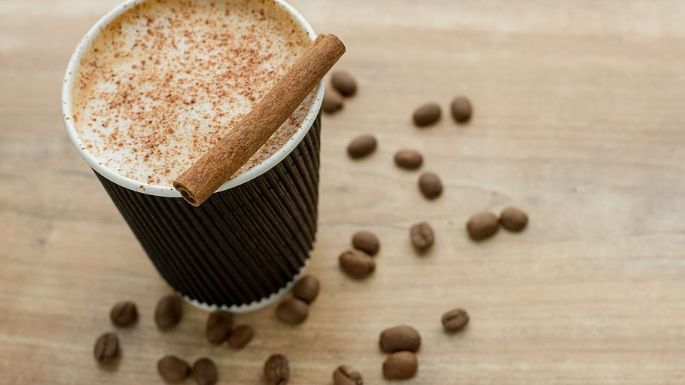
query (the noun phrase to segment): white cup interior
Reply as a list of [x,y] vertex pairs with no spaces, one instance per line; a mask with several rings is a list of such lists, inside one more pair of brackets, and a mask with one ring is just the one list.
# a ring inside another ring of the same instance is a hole
[[[62,90],[62,108],[63,118],[69,138],[81,155],[95,171],[112,182],[128,189],[151,195],[180,198],[181,194],[171,186],[152,185],[144,181],[132,179],[120,174],[115,170],[101,164],[98,159],[86,150],[74,125],[72,106],[72,90],[75,76],[78,71],[82,55],[86,52],[95,37],[99,35],[100,31],[128,9],[149,0],[128,0],[113,9],[101,18],[85,35],[70,58],[65,75]],[[259,176],[272,168],[288,156],[305,137],[317,117],[323,98],[324,84],[322,80],[317,87],[315,98],[302,123],[298,130],[283,146],[264,161],[225,183],[216,192],[238,186]],[[306,20],[291,6],[283,0],[272,0],[276,6],[282,7],[306,32],[311,41],[316,38],[316,34]]]

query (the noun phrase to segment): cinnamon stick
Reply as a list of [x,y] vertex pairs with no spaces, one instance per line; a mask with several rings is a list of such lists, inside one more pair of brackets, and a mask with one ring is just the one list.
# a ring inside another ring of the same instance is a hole
[[186,201],[194,206],[199,206],[249,160],[250,158],[289,117],[335,63],[345,53],[345,45],[333,34],[323,34],[318,36],[291,68],[257,104],[215,145],[173,182],[173,186],[178,190]]

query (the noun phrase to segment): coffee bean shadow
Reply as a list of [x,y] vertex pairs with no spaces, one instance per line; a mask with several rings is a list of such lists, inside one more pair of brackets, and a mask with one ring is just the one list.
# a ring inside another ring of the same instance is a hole
[[423,259],[423,258],[427,258],[432,256],[434,253],[433,254],[433,249],[432,247],[428,249],[424,250],[422,250],[418,248],[412,246],[413,249],[417,256]]
[[178,384],[187,382],[195,384],[194,378],[192,378],[192,374],[189,374],[187,378],[184,380],[180,382],[170,382],[162,378],[158,375],[158,376],[163,384],[168,385],[178,385]]
[[470,322],[468,323],[458,330],[453,332],[448,332],[443,329],[443,334],[444,334],[449,338],[465,338],[465,334],[468,333]]
[[98,364],[100,370],[102,370],[106,372],[114,372],[118,370],[120,365],[123,358],[121,352],[120,352],[118,357],[114,360],[110,362],[106,363],[102,363]]
[[496,238],[501,232],[502,231],[498,230],[496,232],[491,235],[484,238],[474,239],[467,235],[467,237],[471,243],[478,244],[483,244]]
[[358,282],[362,282],[371,281],[373,276],[375,275],[375,270],[367,276],[363,277],[358,277],[346,276],[348,277],[353,281]]

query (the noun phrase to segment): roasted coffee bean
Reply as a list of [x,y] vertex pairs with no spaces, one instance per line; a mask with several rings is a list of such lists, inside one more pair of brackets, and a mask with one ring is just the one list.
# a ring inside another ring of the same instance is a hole
[[296,298],[287,298],[280,303],[277,308],[276,311],[277,318],[284,323],[293,325],[302,323],[308,318],[309,307],[307,303]]
[[442,182],[438,176],[434,173],[430,172],[422,173],[419,179],[418,184],[420,192],[424,195],[424,197],[430,200],[435,199],[441,195],[443,190]]
[[344,107],[344,102],[342,96],[338,92],[333,89],[326,88],[323,99],[322,104],[322,108],[323,112],[330,114],[336,112],[340,110]]
[[215,364],[211,359],[207,358],[201,358],[196,360],[192,368],[192,375],[195,381],[199,385],[215,385],[218,380],[218,372],[217,368]]
[[168,355],[160,359],[157,364],[157,368],[160,375],[164,380],[170,383],[181,383],[190,376],[191,369],[188,363],[177,357],[172,355]]
[[377,146],[377,142],[375,138],[371,135],[361,135],[350,142],[347,148],[348,155],[354,159],[358,159],[369,155],[374,152]]
[[466,97],[460,96],[454,99],[451,104],[451,112],[453,117],[456,122],[461,123],[466,123],[471,119],[472,115],[472,106],[469,100]]
[[363,385],[363,379],[360,373],[350,366],[346,365],[340,365],[333,373],[333,381],[334,385]]
[[175,295],[169,295],[160,299],[156,306],[154,318],[158,328],[163,330],[171,328],[177,325],[180,321],[182,317],[182,307],[181,300]]
[[455,308],[443,314],[441,320],[445,331],[450,332],[455,332],[460,330],[466,326],[469,321],[469,317],[468,313],[464,310],[460,308]]
[[289,364],[287,358],[281,354],[274,354],[269,357],[265,363],[263,371],[265,380],[267,385],[286,385],[290,377]]
[[110,312],[110,319],[112,323],[116,326],[121,327],[128,327],[133,325],[137,322],[138,318],[138,313],[136,304],[130,301],[123,301],[118,303],[113,306]]
[[499,225],[499,221],[496,215],[495,215],[490,212],[481,212],[472,216],[468,221],[466,227],[470,238],[475,241],[480,241],[488,238],[494,235],[498,231]]
[[427,250],[433,246],[435,238],[434,233],[432,227],[428,223],[424,222],[420,222],[411,226],[410,231],[410,239],[415,249],[421,252]]
[[416,329],[407,325],[401,325],[386,329],[380,334],[379,343],[381,350],[387,353],[391,353],[399,351],[410,351],[415,352],[419,349],[421,342],[421,337]]
[[375,260],[367,254],[361,251],[352,249],[344,252],[339,256],[339,264],[342,270],[351,278],[360,279],[364,278],[372,274],[375,269]]
[[254,332],[253,328],[247,325],[241,325],[232,330],[231,334],[228,340],[228,344],[231,348],[236,349],[241,349],[245,347],[252,340],[254,336]]
[[216,311],[208,315],[206,326],[206,339],[212,344],[220,344],[227,340],[230,336],[233,324],[233,318],[232,314],[224,311]]
[[514,207],[507,207],[501,212],[500,217],[501,226],[510,231],[517,232],[522,231],[526,226],[528,222],[528,217],[526,213],[519,209]]
[[378,238],[374,233],[367,231],[358,231],[353,235],[352,240],[352,245],[355,249],[360,250],[371,256],[373,256],[377,254],[380,248],[380,242]]
[[293,286],[292,293],[295,297],[309,304],[315,300],[319,293],[320,288],[320,284],[318,279],[311,275],[305,275],[297,281],[297,283]]
[[416,374],[418,367],[418,361],[416,356],[414,353],[407,351],[403,351],[390,354],[383,363],[383,377],[390,380],[395,380],[408,379],[412,377]]
[[93,354],[97,362],[101,364],[106,364],[113,361],[119,354],[119,340],[117,335],[113,333],[105,333],[98,337],[94,346]]
[[409,149],[402,149],[395,154],[394,159],[395,164],[399,167],[404,169],[413,170],[417,169],[421,166],[423,162],[423,158],[421,154],[417,151]]
[[343,96],[348,97],[352,96],[356,93],[357,89],[357,85],[355,80],[349,73],[342,71],[337,71],[332,74],[331,79],[331,83],[334,88]]
[[413,120],[416,126],[420,127],[424,127],[435,123],[439,121],[441,117],[441,109],[439,105],[435,103],[428,103],[421,106],[414,111],[413,116]]

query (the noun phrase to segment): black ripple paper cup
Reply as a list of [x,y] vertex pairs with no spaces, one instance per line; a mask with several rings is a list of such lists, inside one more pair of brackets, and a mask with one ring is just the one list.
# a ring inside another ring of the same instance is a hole
[[197,305],[208,308],[221,308],[235,311],[251,309],[267,303],[289,288],[306,266],[316,233],[318,186],[320,117],[316,120],[306,136],[286,158],[262,175],[238,186],[215,193],[199,207],[193,207],[181,198],[162,197],[131,190],[115,183],[94,171],[104,187],[161,275],[180,294]]
[[[254,310],[275,301],[293,285],[307,265],[317,229],[317,215],[321,121],[320,110],[323,97],[323,82],[319,83],[314,101],[298,131],[272,156],[257,166],[228,182],[199,207],[194,207],[185,202],[177,191],[170,187],[165,190],[146,188],[137,181],[129,179],[102,165],[84,147],[73,124],[71,93],[75,74],[84,51],[101,29],[127,9],[142,1],[131,0],[114,9],[100,20],[84,37],[69,62],[62,92],[62,104],[64,120],[70,139],[82,156],[89,164],[163,279],[180,295],[192,303],[208,310],[220,309],[238,312]],[[302,26],[312,40],[317,36],[300,14],[282,0],[274,0],[275,4],[284,7]]]

